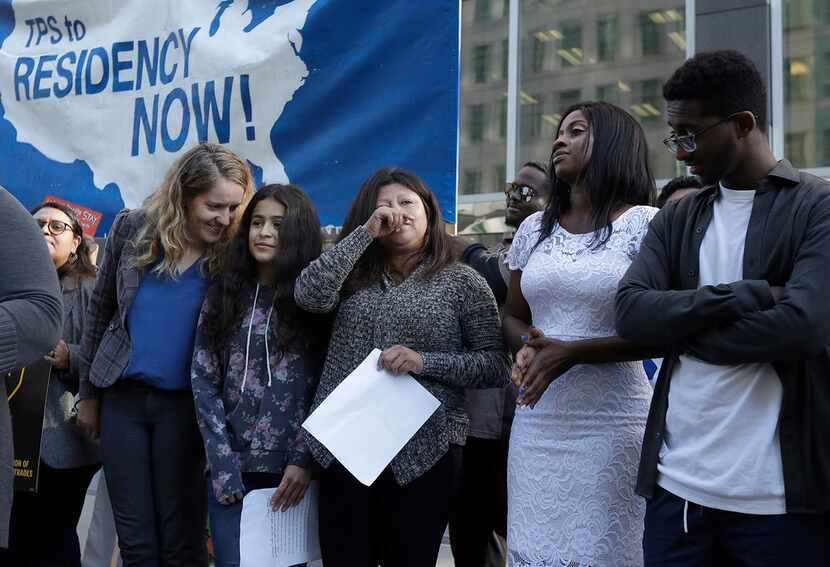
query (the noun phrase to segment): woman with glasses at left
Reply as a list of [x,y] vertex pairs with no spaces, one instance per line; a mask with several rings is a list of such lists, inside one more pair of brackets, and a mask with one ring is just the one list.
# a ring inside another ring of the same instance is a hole
[[94,285],[96,270],[91,261],[87,241],[83,236],[81,224],[75,212],[65,205],[51,202],[36,206],[31,212],[40,228],[59,279],[63,300],[63,337],[46,356],[52,367],[44,417],[37,493],[17,492],[13,500],[9,549],[5,554],[0,551],[0,562],[4,565],[55,566],[80,566],[80,549],[76,530],[90,481],[100,466],[99,452],[96,445],[82,436],[74,424],[73,409],[78,386],[79,344],[83,333],[88,302]]

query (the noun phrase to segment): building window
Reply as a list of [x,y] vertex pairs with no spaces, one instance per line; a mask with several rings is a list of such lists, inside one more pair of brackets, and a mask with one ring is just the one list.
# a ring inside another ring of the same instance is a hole
[[821,143],[820,164],[830,164],[830,128],[827,128],[822,131]]
[[576,22],[564,22],[561,28],[561,47],[558,52],[562,62],[562,67],[573,67],[581,65],[583,56],[582,47],[582,27],[580,23]]
[[474,22],[480,23],[489,22],[491,18],[491,4],[490,0],[475,0]]
[[479,45],[474,48],[473,53],[473,76],[474,82],[479,84],[486,83],[488,76],[490,61],[490,45]]
[[613,62],[618,48],[618,30],[617,26],[618,19],[616,14],[611,14],[600,17],[597,22],[597,57],[599,62]]
[[807,58],[793,58],[786,59],[784,64],[785,70],[785,102],[803,102],[809,100],[809,92],[811,88],[811,69]]
[[503,140],[506,139],[507,133],[507,99],[503,98],[500,102],[499,125],[499,138]]
[[596,87],[596,99],[602,101],[620,106],[621,102],[620,91],[617,84],[611,84],[609,85],[600,85]]
[[462,194],[476,194],[481,193],[482,179],[481,173],[479,170],[471,169],[465,169],[464,171],[462,183]]
[[503,80],[507,80],[509,72],[509,40],[505,38],[502,42],[501,61],[501,71]]
[[636,117],[643,121],[654,120],[661,117],[663,101],[662,94],[662,81],[659,79],[651,79],[636,83],[635,103],[631,105],[631,110]]
[[662,46],[660,24],[655,16],[655,12],[640,12],[639,20],[640,28],[641,50],[643,56],[651,56],[660,54]]
[[561,115],[568,107],[581,101],[581,89],[572,89],[570,90],[564,90],[559,93],[558,98],[559,103],[558,106],[558,111]]
[[537,74],[543,72],[546,53],[546,41],[539,40],[539,37],[534,36],[531,40],[530,69],[530,72]]
[[826,99],[830,99],[830,51],[825,51],[816,56],[819,58],[821,69],[817,72],[817,76],[819,83],[818,87],[819,97]]
[[543,103],[544,99],[539,95],[528,95],[525,100],[521,108],[521,122],[520,133],[523,140],[537,139],[541,136],[543,109]]
[[807,162],[805,148],[806,132],[795,132],[793,133],[787,133],[785,138],[786,148],[786,153],[788,158],[794,167],[801,168],[806,167]]
[[484,104],[475,104],[469,106],[469,112],[468,116],[469,122],[469,130],[470,140],[475,143],[483,141],[485,128],[485,109]]
[[[809,3],[805,0],[792,0],[783,2],[784,6],[783,22],[785,30],[809,27],[811,18],[809,7]],[[818,5],[825,4],[821,0],[815,3]]]
[[506,168],[504,164],[494,166],[494,173],[493,192],[498,192],[502,189],[506,181]]

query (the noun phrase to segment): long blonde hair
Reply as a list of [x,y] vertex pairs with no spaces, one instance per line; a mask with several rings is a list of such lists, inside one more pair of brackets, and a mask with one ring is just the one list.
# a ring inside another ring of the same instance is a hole
[[[218,182],[223,179],[240,186],[244,191],[242,203],[236,214],[237,223],[253,190],[253,179],[247,163],[234,153],[218,144],[203,143],[191,149],[181,156],[168,171],[163,182],[143,203],[147,216],[146,223],[136,236],[135,243],[138,254],[133,261],[133,267],[143,268],[154,263],[161,257],[161,262],[152,270],[158,274],[175,278],[180,275],[178,264],[187,249],[186,208],[192,199],[208,191]],[[236,222],[224,232],[221,241],[208,247],[205,254],[205,263],[208,273],[215,274],[219,269],[224,249],[236,227]]]

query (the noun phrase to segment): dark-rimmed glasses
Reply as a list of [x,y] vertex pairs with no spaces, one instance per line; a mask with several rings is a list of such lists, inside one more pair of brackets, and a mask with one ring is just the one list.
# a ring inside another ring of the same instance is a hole
[[685,152],[690,153],[696,151],[696,138],[699,137],[710,130],[720,125],[733,119],[738,113],[729,116],[713,124],[698,131],[678,136],[675,132],[664,139],[663,142],[669,152],[676,154],[679,148]]
[[54,236],[58,236],[62,234],[67,230],[74,232],[72,225],[58,220],[53,220],[35,219],[41,231],[46,225],[50,234]]
[[527,203],[533,200],[536,195],[536,190],[533,188],[525,184],[508,183],[505,188],[504,192],[506,197],[509,198],[514,195],[518,197],[519,200]]

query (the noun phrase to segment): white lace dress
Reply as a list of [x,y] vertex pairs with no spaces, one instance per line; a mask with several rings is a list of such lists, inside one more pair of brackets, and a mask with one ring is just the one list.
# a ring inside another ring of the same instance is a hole
[[[513,422],[508,463],[508,560],[510,566],[619,567],[642,566],[642,542],[645,502],[634,490],[643,434],[652,391],[640,362],[577,365],[552,383],[533,409],[518,408]],[[521,290],[532,311],[532,323],[550,337],[566,340],[615,336],[614,299],[618,283],[632,261],[657,209],[638,205],[626,211],[613,224],[611,238],[598,249],[591,244],[592,235],[572,234],[560,227],[534,249],[541,224],[542,213],[533,214],[523,222],[514,239],[507,260],[510,270],[522,270]]]

